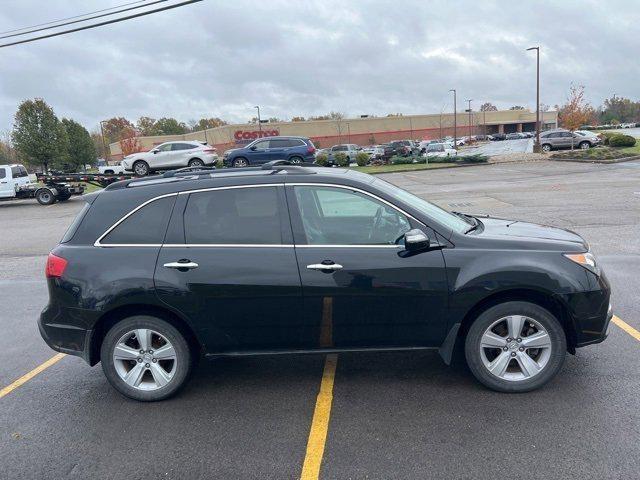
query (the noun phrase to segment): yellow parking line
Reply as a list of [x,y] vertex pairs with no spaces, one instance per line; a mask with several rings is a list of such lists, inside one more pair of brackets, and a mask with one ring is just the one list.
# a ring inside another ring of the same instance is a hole
[[306,453],[301,476],[301,480],[318,480],[327,436],[333,396],[333,388],[338,356],[334,354],[326,355],[322,380],[319,393],[317,399],[307,445]]
[[640,342],[640,332],[622,320],[618,317],[614,315],[611,321],[615,324],[620,328],[633,337]]
[[5,387],[0,390],[0,398],[2,398],[10,393],[43,371],[56,363],[60,360],[66,355],[63,353],[59,353],[54,356],[29,372],[16,380],[12,383]]

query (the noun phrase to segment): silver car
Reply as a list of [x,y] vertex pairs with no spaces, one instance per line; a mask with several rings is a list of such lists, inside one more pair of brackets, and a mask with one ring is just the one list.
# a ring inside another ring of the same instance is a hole
[[555,130],[553,131],[543,132],[540,137],[541,151],[548,152],[555,149],[572,148],[588,149],[600,144],[600,139],[596,137],[588,137],[565,130]]
[[131,171],[139,176],[144,176],[154,171],[174,169],[184,167],[197,167],[215,165],[218,160],[217,152],[215,148],[209,145],[196,141],[176,141],[163,143],[146,152],[139,152],[127,156],[122,160],[121,164],[125,171]]

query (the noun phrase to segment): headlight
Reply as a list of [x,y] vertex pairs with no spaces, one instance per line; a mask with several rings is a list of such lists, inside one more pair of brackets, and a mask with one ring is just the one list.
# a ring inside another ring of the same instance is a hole
[[599,271],[595,257],[591,252],[585,252],[583,253],[568,253],[562,254],[567,258],[572,261],[580,265],[596,274],[599,274]]

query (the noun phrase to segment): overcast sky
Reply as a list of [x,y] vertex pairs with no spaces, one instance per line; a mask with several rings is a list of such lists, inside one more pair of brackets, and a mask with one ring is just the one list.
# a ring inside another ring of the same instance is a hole
[[[541,102],[552,105],[564,101],[571,82],[585,85],[588,100],[596,106],[613,94],[639,99],[640,8],[637,1],[422,1],[278,1],[207,0],[188,6],[108,26],[0,50],[0,131],[10,128],[17,105],[24,98],[43,97],[60,117],[74,117],[92,131],[101,119],[120,115],[135,121],[139,116],[172,116],[184,121],[212,115],[234,122],[245,122],[255,114],[254,105],[260,105],[263,118],[318,115],[333,110],[348,114],[431,113],[453,109],[449,88],[457,88],[460,110],[464,99],[473,98],[475,108],[487,100],[504,109],[516,104],[535,108],[535,55],[524,48],[541,45]],[[0,32],[126,3],[133,0],[3,0],[0,12]]]

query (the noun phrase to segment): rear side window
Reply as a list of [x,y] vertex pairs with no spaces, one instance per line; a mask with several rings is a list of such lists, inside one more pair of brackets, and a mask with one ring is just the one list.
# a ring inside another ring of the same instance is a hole
[[172,145],[172,151],[188,150],[190,149],[197,148],[193,145],[185,143],[175,143],[173,144]]
[[24,167],[20,166],[14,166],[16,167],[11,167],[12,175],[13,178],[27,177],[28,173]]
[[185,240],[187,244],[221,244],[225,245],[248,244],[282,244],[282,215],[277,187],[253,187],[216,190],[191,194],[184,213]]
[[5,168],[0,168],[0,179],[5,178],[6,176],[6,172]]
[[89,203],[85,203],[84,207],[82,209],[76,216],[74,220],[70,226],[69,226],[60,242],[61,243],[66,243],[70,241],[75,233],[82,220],[91,206]]
[[104,245],[114,245],[118,244],[133,245],[158,245],[163,243],[168,221],[176,196],[171,196],[158,199],[148,203],[131,214],[118,224],[105,236],[99,242]]

